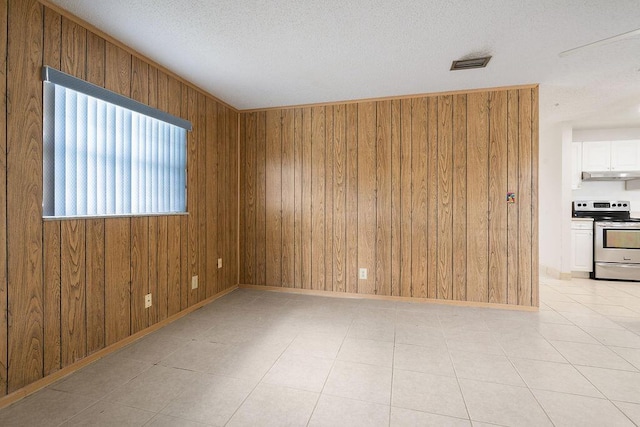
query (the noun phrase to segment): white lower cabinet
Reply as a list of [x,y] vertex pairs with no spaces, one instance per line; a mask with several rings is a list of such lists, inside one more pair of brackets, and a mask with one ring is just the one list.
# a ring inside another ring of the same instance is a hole
[[580,221],[572,220],[571,239],[572,250],[571,263],[571,271],[588,272],[592,272],[593,266],[593,223],[590,221]]

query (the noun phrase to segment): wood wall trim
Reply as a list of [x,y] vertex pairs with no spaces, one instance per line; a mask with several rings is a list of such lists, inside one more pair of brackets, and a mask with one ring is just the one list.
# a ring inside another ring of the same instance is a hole
[[[7,128],[7,107],[6,102],[0,102],[0,219],[0,266],[0,396],[7,393],[8,367],[8,316],[4,315],[7,311],[8,305],[7,272],[7,256],[8,248],[6,244],[7,230],[6,214],[7,210]],[[8,16],[8,0],[0,0],[0,28],[4,29],[0,32],[0,99],[6,99],[7,95],[7,31],[3,31],[7,28]]]
[[236,121],[237,142],[238,141],[236,153],[237,157],[237,187],[236,191],[238,195],[237,202],[237,208],[238,214],[236,218],[237,231],[235,236],[237,244],[236,251],[236,274],[235,283],[237,284],[241,282],[240,278],[241,270],[240,266],[241,262],[241,246],[240,241],[242,223],[241,216],[243,212],[241,208],[241,199],[242,177],[240,165],[241,165],[241,150],[244,145],[240,143],[244,129],[241,129],[241,125],[240,121],[243,115],[238,114],[238,118]]
[[533,84],[519,85],[471,89],[466,89],[451,91],[411,94],[358,99],[302,104],[268,107],[237,110],[240,113],[244,113],[265,112],[271,110],[306,108],[331,106],[355,104],[373,102],[384,101],[403,100],[408,99],[434,97],[475,93],[479,92],[500,91],[505,91],[521,89],[535,89],[539,87],[538,83]]
[[214,99],[217,102],[232,110],[239,112],[238,109],[186,80],[170,70],[137,51],[133,49],[106,33],[89,23],[61,7],[48,0],[36,0],[41,4],[55,11],[64,17],[70,20],[98,36],[144,61],[171,76],[181,83],[197,91],[202,94]]
[[37,381],[33,382],[26,386],[14,392],[0,398],[0,409],[12,404],[83,368],[84,367],[108,355],[113,353],[130,344],[156,331],[226,295],[239,288],[237,286],[232,286],[205,300],[191,306],[182,311],[167,318],[114,344],[108,346]]
[[507,304],[498,304],[482,302],[468,301],[446,300],[431,298],[421,298],[354,293],[325,290],[316,290],[279,287],[241,284],[237,288],[265,291],[268,292],[276,292],[296,294],[302,294],[327,297],[354,299],[363,299],[408,302],[422,304],[433,304],[465,307],[488,308],[515,311],[538,312],[540,308],[531,306],[519,306]]

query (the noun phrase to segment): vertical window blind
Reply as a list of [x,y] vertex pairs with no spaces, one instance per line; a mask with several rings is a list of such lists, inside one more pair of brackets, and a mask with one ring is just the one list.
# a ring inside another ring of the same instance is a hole
[[44,217],[63,217],[154,214],[186,212],[186,132],[192,128],[189,122],[45,66],[43,71],[44,93],[43,211]]

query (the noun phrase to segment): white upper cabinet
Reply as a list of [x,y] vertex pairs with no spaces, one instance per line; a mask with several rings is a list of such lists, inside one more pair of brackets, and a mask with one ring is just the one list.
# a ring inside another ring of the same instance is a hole
[[611,143],[611,171],[635,171],[640,170],[640,140],[630,140],[626,141],[616,141]]
[[611,155],[611,142],[607,141],[595,141],[591,142],[582,142],[582,171],[591,172],[606,171],[610,171]]
[[582,142],[582,171],[589,172],[616,171],[636,171],[640,170],[640,140],[625,140],[621,141],[604,141]]

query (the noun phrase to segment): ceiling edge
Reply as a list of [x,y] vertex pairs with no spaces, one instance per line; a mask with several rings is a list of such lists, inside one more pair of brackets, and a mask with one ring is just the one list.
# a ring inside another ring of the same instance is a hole
[[75,15],[59,6],[54,4],[48,0],[37,0],[39,3],[78,24],[109,42],[155,67],[159,70],[173,77],[182,83],[203,94],[212,98],[217,102],[238,113],[242,111],[199,87],[170,70],[125,44],[115,38]]
[[452,91],[448,91],[428,93],[408,94],[404,95],[346,100],[315,103],[291,105],[280,106],[259,108],[245,109],[238,110],[239,113],[249,113],[273,110],[300,108],[340,105],[391,100],[397,100],[438,96],[442,96],[483,92],[504,91],[522,89],[532,89],[540,87],[539,83],[529,84],[470,89],[464,89]]

